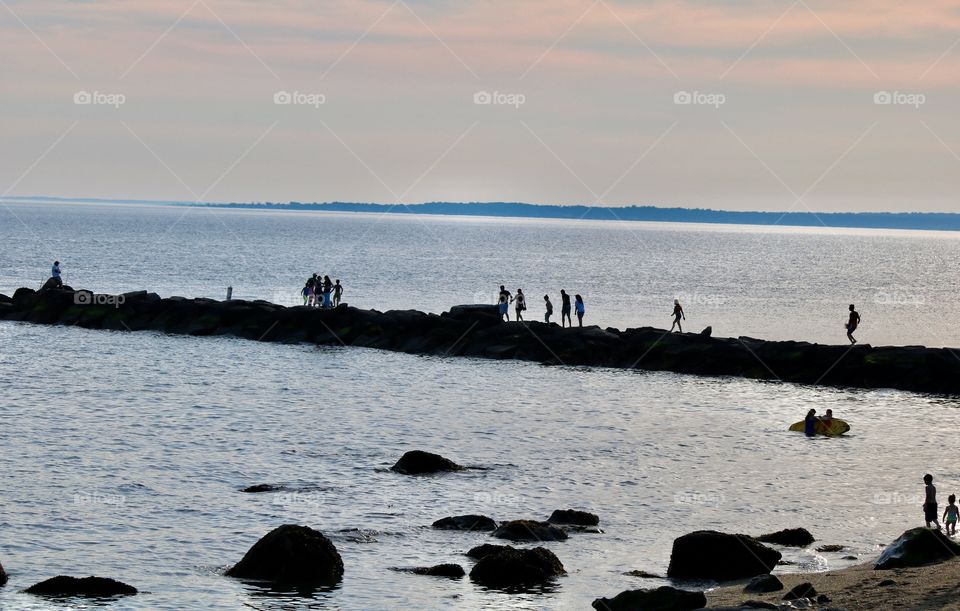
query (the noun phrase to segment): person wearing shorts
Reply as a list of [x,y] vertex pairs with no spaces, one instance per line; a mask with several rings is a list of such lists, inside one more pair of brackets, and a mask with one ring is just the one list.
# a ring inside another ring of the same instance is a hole
[[925,501],[923,505],[924,517],[928,529],[932,523],[937,530],[942,530],[938,518],[936,495],[936,487],[932,484],[933,476],[927,473],[923,479],[925,486]]
[[505,289],[504,285],[501,284],[499,294],[499,311],[501,318],[509,322],[509,305],[512,296],[510,292]]

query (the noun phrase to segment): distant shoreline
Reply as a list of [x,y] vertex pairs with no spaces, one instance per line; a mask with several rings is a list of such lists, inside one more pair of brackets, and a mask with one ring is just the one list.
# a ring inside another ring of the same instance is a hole
[[596,207],[581,205],[555,205],[501,202],[430,202],[414,204],[390,204],[343,202],[285,203],[263,202],[236,202],[202,203],[182,201],[127,199],[73,198],[36,196],[6,197],[8,202],[25,203],[66,203],[165,205],[280,211],[314,211],[395,214],[420,214],[454,216],[547,219],[723,224],[738,225],[875,229],[946,231],[960,231],[960,213],[920,212],[800,212],[736,211],[691,208],[646,206]]

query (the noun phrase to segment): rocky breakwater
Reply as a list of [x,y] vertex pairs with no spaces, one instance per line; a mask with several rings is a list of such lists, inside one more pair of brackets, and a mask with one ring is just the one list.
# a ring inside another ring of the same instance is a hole
[[591,327],[568,329],[539,322],[501,323],[495,306],[457,306],[440,316],[411,310],[382,312],[342,306],[332,309],[285,307],[263,301],[218,301],[204,298],[162,297],[144,290],[115,296],[65,289],[19,289],[10,297],[0,294],[0,320],[67,325],[122,331],[148,330],[189,335],[229,335],[261,341],[369,347],[417,354],[527,360],[539,363],[658,370],[705,375],[725,375],[823,385],[897,389],[948,394],[960,394],[960,353],[945,348],[848,346],[766,341],[749,338],[721,338],[703,334],[675,334],[649,327],[622,330]]

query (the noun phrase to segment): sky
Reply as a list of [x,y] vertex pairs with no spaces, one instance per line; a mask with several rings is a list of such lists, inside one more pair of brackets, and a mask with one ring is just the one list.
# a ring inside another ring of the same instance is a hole
[[433,201],[518,201],[547,204],[648,205],[784,211],[959,211],[960,167],[960,3],[953,1],[784,1],[442,0],[343,0],[303,1],[139,0],[95,1],[0,0],[0,198],[31,195],[205,201],[339,201],[397,203]]

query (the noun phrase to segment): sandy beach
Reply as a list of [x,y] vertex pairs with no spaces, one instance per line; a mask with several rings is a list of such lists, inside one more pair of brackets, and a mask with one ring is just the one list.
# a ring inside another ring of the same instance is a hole
[[[831,601],[819,607],[852,610],[882,609],[919,610],[942,609],[960,609],[960,558],[945,563],[916,568],[885,570],[874,570],[872,562],[840,570],[815,573],[799,573],[778,575],[784,585],[784,590],[765,594],[743,593],[743,584],[718,588],[707,593],[708,607],[737,606],[748,600],[758,600],[776,604],[783,604],[782,596],[792,588],[804,582],[810,582],[819,594],[826,594]],[[894,581],[894,585],[879,585],[886,580]]]

